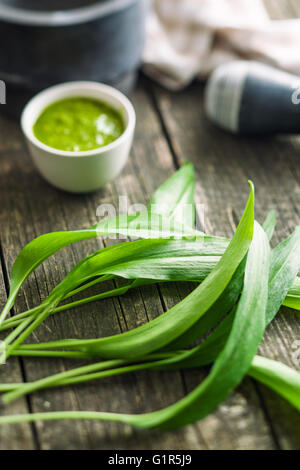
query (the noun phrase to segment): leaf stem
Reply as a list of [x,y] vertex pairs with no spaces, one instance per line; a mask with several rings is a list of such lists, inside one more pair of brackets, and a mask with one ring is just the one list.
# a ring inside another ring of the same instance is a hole
[[[0,327],[0,331],[3,331],[13,327],[19,324],[21,320],[29,316],[33,315],[37,315],[41,309],[41,305],[40,305],[33,308],[18,314],[12,317],[5,320]],[[96,279],[70,292],[63,297],[62,300],[72,297],[78,293],[83,291],[98,283],[113,279],[116,276],[110,275],[103,275]],[[66,304],[53,310],[52,313],[54,313],[76,307],[76,302],[71,302],[73,303]],[[98,295],[103,295],[103,297],[99,297],[99,299],[105,298],[105,294],[109,295],[113,295],[114,289]],[[98,299],[96,297],[98,296],[93,296],[95,300],[87,300],[93,297],[89,297],[81,300],[86,300],[86,303],[91,302]]]

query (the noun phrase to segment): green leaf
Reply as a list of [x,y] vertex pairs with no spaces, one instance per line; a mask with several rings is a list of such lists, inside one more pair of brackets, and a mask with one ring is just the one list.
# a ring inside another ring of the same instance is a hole
[[[167,312],[148,323],[128,332],[110,337],[93,340],[66,340],[34,345],[33,348],[68,348],[78,349],[96,354],[102,357],[119,358],[127,358],[136,357],[138,351],[139,355],[145,355],[151,352],[162,348],[173,341],[187,331],[200,319],[222,294],[230,282],[237,268],[247,253],[253,235],[254,213],[254,191],[251,183],[251,191],[244,214],[234,236],[221,259],[202,283],[188,296],[181,302]],[[79,269],[84,268],[79,277],[84,280],[84,270],[91,274],[92,270],[85,260]],[[53,292],[52,297],[65,294],[63,282]],[[113,265],[115,261],[112,257],[112,252],[108,252],[107,262]],[[128,254],[128,260],[135,256],[133,252],[134,247],[130,246]],[[71,272],[68,282],[73,286],[74,282]],[[75,268],[74,273],[75,278],[78,274]],[[49,300],[50,307],[53,298]],[[94,262],[92,256],[90,262]]]
[[290,236],[274,248],[272,252],[270,271],[270,281],[269,298],[267,316],[267,324],[271,322],[279,309],[293,283],[300,268],[300,226],[298,226]]
[[132,423],[142,427],[148,427],[173,428],[191,423],[204,417],[217,407],[240,382],[247,371],[255,354],[264,332],[268,289],[269,259],[270,251],[268,241],[265,232],[256,222],[254,234],[247,258],[243,291],[239,301],[231,331],[225,346],[216,360],[208,377],[195,389],[180,401],[163,410],[146,414],[136,422],[134,418]]
[[300,373],[281,363],[261,356],[255,356],[252,362],[252,364],[248,372],[249,375],[268,386],[270,388],[274,390],[288,401],[296,408],[300,411]]
[[289,290],[287,295],[284,301],[283,300],[283,305],[293,309],[300,310],[300,279],[298,276],[294,281],[293,285],[292,286]]
[[150,200],[148,207],[151,212],[162,214],[188,225],[194,227],[195,223],[195,215],[196,215],[194,202],[195,184],[194,166],[190,162],[186,162],[183,166],[158,188]]
[[[13,266],[11,274],[11,282],[9,296],[6,304],[0,316],[0,326],[6,317],[13,305],[18,292],[24,282],[31,273],[44,261],[52,255],[67,245],[87,239],[110,234],[120,234],[134,237],[137,236],[141,238],[150,238],[159,231],[161,235],[161,218],[157,217],[150,221],[154,225],[149,226],[149,212],[133,216],[122,215],[118,217],[103,221],[96,225],[88,229],[72,231],[58,232],[54,232],[42,235],[38,237],[25,246],[17,258]],[[162,190],[158,189],[154,195],[153,200],[158,208],[160,203],[164,203],[168,192],[168,208],[165,210],[164,215],[170,215],[170,220],[172,220],[174,215],[175,207],[182,202],[186,202],[193,205],[193,191],[187,188],[192,188],[194,184],[194,172],[192,163],[186,163],[183,167],[168,180],[163,185]],[[179,224],[180,220],[174,227],[170,235],[175,235],[182,236],[183,230],[183,226]],[[181,195],[171,190],[174,182],[182,190]],[[186,231],[192,236],[193,230],[186,227]]]
[[[270,273],[268,287],[268,299],[266,311],[266,326],[272,321],[279,309],[288,290],[300,267],[300,227],[297,227],[293,233],[286,239],[275,247],[271,252]],[[226,340],[231,329],[234,318],[234,310],[226,318],[202,344],[188,353],[184,362],[180,366],[187,366],[188,364],[192,367],[201,366],[214,361]]]
[[[138,365],[128,366],[104,373],[91,374],[69,381],[63,381],[55,385],[65,385],[93,379],[137,370],[153,368],[161,369],[198,367],[214,361],[227,342],[236,314],[236,307],[232,312],[201,345],[185,352],[174,352],[174,356],[166,359],[149,358],[152,362]],[[299,234],[299,227],[294,233],[275,248],[272,253],[272,260],[270,268],[269,285],[269,292],[266,311],[266,324],[270,321],[279,307],[289,285],[300,267]],[[248,372],[250,375],[273,389],[284,397],[299,410],[300,384],[300,373],[280,363],[255,355]],[[38,389],[38,382],[30,385],[32,390]],[[79,375],[76,369],[68,374]],[[54,377],[47,379],[50,383],[56,378]],[[276,291],[282,292],[279,296]],[[270,230],[267,230],[270,235]]]
[[[74,383],[102,376],[106,376],[138,370],[145,368],[169,368],[173,366],[180,367],[193,367],[213,361],[228,340],[228,334],[232,329],[236,316],[236,308],[203,344],[198,347],[180,354],[174,353],[174,358],[139,365],[127,366],[121,369],[83,376],[73,379],[70,383]],[[270,270],[269,291],[266,323],[274,316],[274,312],[278,309],[288,285],[291,281],[298,269],[300,260],[299,245],[299,231],[297,230],[286,240],[277,246],[272,253],[272,261]],[[284,365],[255,355],[248,373],[273,389],[283,396],[299,409],[300,383],[300,374]],[[117,419],[128,423],[128,415],[120,416],[101,414],[93,414],[93,419]],[[63,413],[55,416],[47,414],[44,419],[69,418],[73,416]],[[84,413],[76,416],[78,418],[92,415]],[[281,296],[275,296],[276,290],[280,290]],[[70,375],[78,374],[74,370]],[[51,377],[47,380],[51,383]]]
[[[155,412],[138,415],[123,415],[114,413],[70,412],[50,413],[0,418],[0,423],[27,421],[38,419],[77,419],[81,418],[114,420],[145,428],[145,427],[172,428],[184,425],[194,421],[206,415],[219,404],[240,381],[249,368],[251,361],[261,339],[265,325],[265,311],[267,300],[267,288],[269,268],[269,246],[265,233],[256,223],[253,240],[250,247],[247,259],[244,289],[237,310],[232,330],[225,347],[214,365],[208,378],[193,391],[180,401],[164,409]],[[229,253],[236,257],[235,249],[242,248],[245,242],[244,236],[248,237],[252,230],[251,223],[251,208],[250,214],[246,212],[228,249],[222,259]],[[252,204],[252,225],[253,223],[253,202]]]

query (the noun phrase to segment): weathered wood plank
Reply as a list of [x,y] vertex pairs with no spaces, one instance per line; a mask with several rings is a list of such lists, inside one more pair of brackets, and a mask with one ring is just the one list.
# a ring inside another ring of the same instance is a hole
[[[180,163],[187,157],[195,164],[198,176],[197,193],[197,200],[205,204],[206,216],[206,231],[227,235],[231,232],[228,216],[233,208],[239,218],[248,193],[247,179],[253,179],[256,189],[256,217],[261,222],[269,209],[275,208],[278,213],[278,223],[275,242],[287,236],[299,221],[299,207],[300,199],[298,153],[296,148],[298,140],[286,138],[250,139],[234,137],[213,127],[205,118],[202,103],[202,86],[196,85],[175,97],[157,87],[156,94],[159,108],[165,123],[171,144]],[[260,353],[276,358],[293,366],[290,358],[292,342],[300,338],[300,326],[296,319],[284,315],[280,315],[267,331]],[[267,406],[266,418],[272,421],[271,425],[281,446],[295,448],[299,447],[299,433],[294,433],[300,424],[300,417],[294,410],[292,414],[286,402],[279,406],[281,399],[274,397],[277,406]],[[286,429],[281,429],[284,421]]]
[[[31,426],[27,424],[21,424],[23,425],[11,426],[0,426],[0,450],[15,450],[19,449],[30,450],[36,447],[35,441]],[[22,374],[19,362],[17,358],[13,358],[8,364],[0,364],[0,379],[1,383],[22,382]],[[4,408],[0,403],[0,414],[13,414],[26,413],[28,410],[26,400],[23,399]],[[6,299],[5,286],[0,264],[0,310],[1,310]]]

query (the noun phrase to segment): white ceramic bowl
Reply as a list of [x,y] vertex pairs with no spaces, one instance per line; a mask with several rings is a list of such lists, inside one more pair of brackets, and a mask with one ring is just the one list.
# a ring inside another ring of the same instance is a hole
[[[134,133],[136,119],[134,108],[128,99],[119,91],[106,85],[95,82],[83,81],[65,83],[51,87],[41,92],[31,99],[25,107],[21,117],[21,127],[26,139],[28,147],[34,162],[39,171],[46,180],[58,188],[71,192],[80,193],[90,192],[99,189],[118,175],[123,168],[127,160],[131,146]],[[43,110],[52,103],[68,97],[86,97],[104,102],[120,112],[126,128],[120,137],[108,145],[93,150],[76,152],[58,150],[42,143],[34,136],[33,125]]]

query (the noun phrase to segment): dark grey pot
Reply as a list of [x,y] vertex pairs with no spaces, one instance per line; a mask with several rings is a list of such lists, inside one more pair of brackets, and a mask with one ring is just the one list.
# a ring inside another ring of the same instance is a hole
[[140,63],[144,40],[144,28],[147,0],[43,0],[13,0],[0,0],[0,79],[5,81],[7,88],[7,104],[0,107],[0,111],[5,111],[15,115],[19,114],[25,103],[33,94],[44,88],[60,82],[76,80],[92,80],[111,84],[126,93],[133,87],[137,69]]

